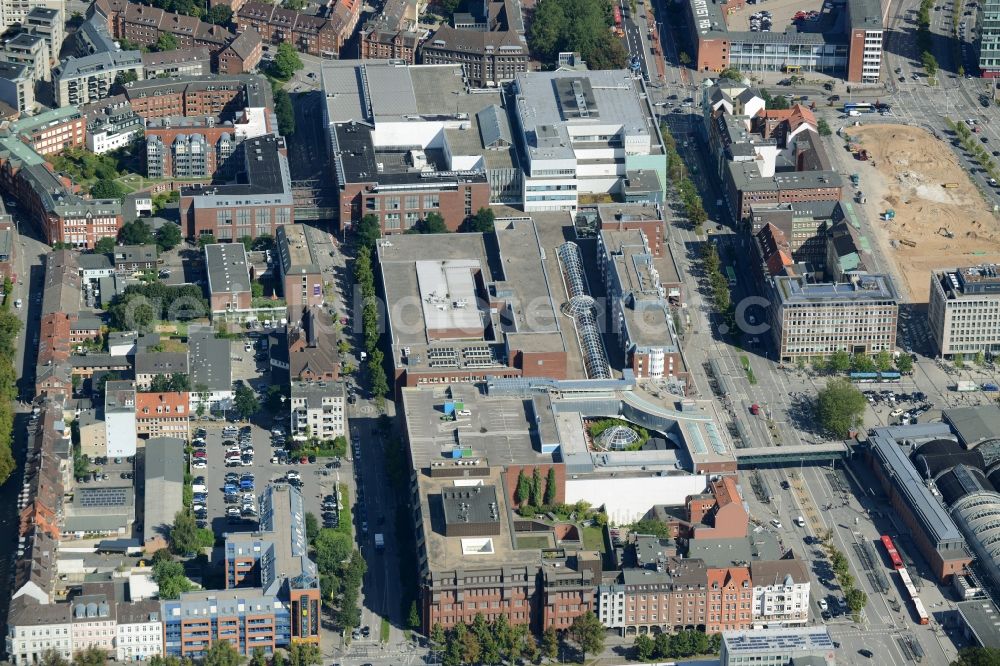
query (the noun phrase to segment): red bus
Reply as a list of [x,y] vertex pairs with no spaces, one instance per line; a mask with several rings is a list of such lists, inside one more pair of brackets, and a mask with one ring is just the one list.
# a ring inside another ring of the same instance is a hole
[[888,535],[882,535],[881,540],[888,554],[892,567],[897,570],[903,569],[904,564],[895,547],[891,539]]
[[620,29],[622,26],[622,15],[620,6],[616,3],[613,7],[613,12],[615,27]]

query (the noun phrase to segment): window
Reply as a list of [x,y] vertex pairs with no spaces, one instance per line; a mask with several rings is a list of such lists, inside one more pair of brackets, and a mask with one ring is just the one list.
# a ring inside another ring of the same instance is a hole
[[424,205],[423,204],[424,209],[438,209],[440,206],[440,194],[434,194],[432,195],[424,195],[423,199]]

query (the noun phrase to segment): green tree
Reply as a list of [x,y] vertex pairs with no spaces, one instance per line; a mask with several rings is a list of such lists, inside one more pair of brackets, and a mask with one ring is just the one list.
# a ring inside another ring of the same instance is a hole
[[743,80],[744,76],[738,68],[732,67],[728,67],[719,73],[718,78],[722,79],[726,79],[739,82]]
[[378,216],[374,214],[365,214],[362,218],[357,228],[358,243],[365,248],[374,248],[375,242],[381,235],[381,228]]
[[963,369],[965,365],[965,361],[964,354],[960,353],[956,353],[953,357],[953,362],[956,368]]
[[118,72],[115,78],[115,82],[116,86],[121,86],[138,80],[138,75],[135,70],[130,69],[128,70]]
[[170,376],[169,383],[169,391],[176,392],[186,392],[190,391],[190,379],[188,374],[184,373],[174,373]]
[[893,367],[893,359],[892,354],[885,350],[882,350],[873,357],[874,363],[878,371],[883,372],[891,370]]
[[852,614],[860,613],[863,608],[867,605],[868,599],[865,592],[856,588],[850,588],[846,594],[846,602]]
[[772,98],[771,102],[767,105],[769,109],[782,110],[786,110],[790,108],[789,100],[783,96],[779,96]]
[[961,650],[957,660],[951,662],[951,666],[1000,666],[1000,648],[984,647],[968,647]]
[[202,666],[239,666],[243,659],[229,641],[221,640],[222,641],[213,642],[202,660]]
[[447,644],[447,638],[444,630],[440,623],[435,622],[431,629],[430,635],[429,637],[431,648],[435,650],[440,650]]
[[903,353],[896,358],[896,366],[899,372],[904,373],[912,372],[913,364],[912,358],[909,354]]
[[160,32],[158,36],[157,41],[153,48],[156,51],[160,52],[176,50],[178,47],[178,43],[174,35],[168,32]]
[[388,383],[383,364],[384,356],[380,349],[376,349],[371,352],[369,360],[369,373],[371,380],[371,390],[376,397],[384,397],[389,391]]
[[978,351],[974,357],[974,363],[978,366],[982,367],[986,365],[986,360],[984,352]]
[[305,525],[307,540],[311,544],[314,542],[320,531],[319,523],[315,514],[311,512],[307,512],[305,516]]
[[273,72],[280,78],[287,80],[297,71],[302,69],[303,65],[302,61],[298,53],[292,45],[288,42],[283,42],[278,45],[274,60]]
[[279,88],[273,93],[275,115],[278,123],[279,133],[284,136],[291,136],[295,131],[295,116],[289,93],[283,89]]
[[119,233],[119,239],[123,245],[145,245],[153,243],[153,236],[150,227],[140,219],[137,219],[132,222],[124,224]]
[[636,652],[636,659],[643,661],[649,661],[653,659],[655,648],[655,641],[647,634],[643,634],[637,636],[634,642],[634,648]]
[[254,391],[244,383],[240,383],[235,390],[234,402],[234,406],[241,419],[247,420],[259,410],[259,401]]
[[867,373],[874,372],[876,368],[876,363],[868,356],[862,353],[858,353],[852,357],[851,368],[853,372],[865,372]]
[[187,511],[180,511],[175,516],[174,523],[170,531],[170,538],[174,551],[179,554],[184,554],[193,552],[198,548],[199,542],[197,531],[198,529],[193,516]]
[[605,628],[593,612],[589,611],[576,617],[568,630],[570,637],[576,642],[582,653],[581,661],[585,662],[587,654],[597,654],[603,650],[605,639]]
[[435,212],[431,212],[426,215],[424,219],[418,221],[407,233],[433,234],[448,233],[449,231],[442,216]]
[[558,656],[560,644],[558,633],[556,631],[553,627],[549,627],[543,632],[542,639],[542,650],[543,656],[549,659],[554,659]]
[[313,643],[297,642],[292,642],[289,652],[289,662],[290,666],[318,666],[322,661],[322,657],[319,646]]
[[338,569],[344,561],[351,557],[353,549],[353,543],[350,536],[336,529],[323,528],[319,530],[314,542],[316,564],[321,573],[332,573]]
[[248,666],[269,666],[265,651],[261,648],[258,647],[253,649],[250,661]]
[[817,129],[818,133],[822,136],[832,136],[832,131],[828,123],[825,119],[821,118],[817,122]]
[[251,282],[251,292],[254,299],[263,297],[264,289],[263,285],[259,282]]
[[39,662],[40,666],[69,666],[69,662],[63,657],[61,653],[51,648],[49,648],[42,653]]
[[541,477],[539,469],[537,467],[533,469],[530,490],[530,501],[531,505],[537,508],[541,506],[543,498]]
[[206,234],[204,233],[199,236],[198,241],[199,247],[203,248],[208,245],[217,243],[217,240],[213,234]]
[[863,394],[847,380],[842,378],[836,378],[828,381],[826,386],[819,391],[816,403],[817,416],[820,423],[825,429],[840,438],[846,438],[851,430],[861,424],[863,413],[867,403]]
[[90,189],[90,194],[93,199],[110,199],[119,200],[123,199],[127,192],[124,187],[112,180],[98,180]]
[[206,16],[206,21],[217,25],[224,26],[230,23],[232,16],[232,11],[230,7],[218,3],[210,8]]
[[419,630],[421,626],[421,619],[419,609],[416,600],[412,600],[409,609],[407,616],[407,626],[414,631]]
[[105,237],[98,240],[95,244],[94,250],[95,254],[113,254],[116,246],[115,238],[111,237]]
[[555,469],[551,466],[548,471],[544,495],[544,504],[549,505],[553,504],[555,500],[557,492],[557,485]]
[[844,350],[836,350],[830,357],[828,363],[829,369],[834,372],[841,373],[848,371],[851,366],[851,358],[849,353]]
[[283,652],[278,651],[273,654],[271,662],[271,666],[286,666],[287,662]]
[[494,231],[495,225],[495,215],[492,209],[487,207],[480,207],[478,211],[467,220],[465,225],[465,231],[482,233]]
[[691,58],[686,51],[681,51],[678,55],[678,59],[681,65],[686,66],[690,65],[691,61]]
[[515,490],[515,501],[519,504],[524,504],[530,497],[530,490],[531,486],[528,478],[524,473],[523,468],[519,470]]
[[478,637],[472,632],[466,632],[459,638],[461,649],[462,661],[467,664],[476,664],[480,663],[481,647]]
[[174,599],[179,598],[180,594],[193,590],[195,586],[185,576],[183,566],[179,563],[169,560],[162,560],[153,566],[153,577],[159,588],[159,595],[161,599]]
[[73,659],[73,666],[103,666],[107,663],[108,655],[106,651],[96,646],[91,646],[76,654]]
[[162,251],[169,251],[181,243],[182,237],[179,225],[171,223],[165,223],[155,233],[155,242],[158,248]]

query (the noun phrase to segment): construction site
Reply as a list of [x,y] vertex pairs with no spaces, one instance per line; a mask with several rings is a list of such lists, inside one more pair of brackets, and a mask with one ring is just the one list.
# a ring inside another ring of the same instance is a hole
[[921,128],[908,126],[879,124],[866,126],[849,126],[838,132],[843,166],[851,170],[852,198],[854,205],[863,207],[872,223],[872,242],[890,265],[886,267],[896,280],[905,299],[915,303],[927,303],[931,269],[1000,261],[1000,218],[993,212],[961,166],[950,148]]

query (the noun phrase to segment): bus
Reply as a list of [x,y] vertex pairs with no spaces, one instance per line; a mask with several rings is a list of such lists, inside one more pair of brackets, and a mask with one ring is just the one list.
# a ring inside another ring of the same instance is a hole
[[901,374],[897,371],[879,371],[879,377],[882,382],[898,382],[901,378]]
[[852,111],[858,113],[876,113],[875,105],[865,102],[849,102],[844,104],[843,110],[845,114],[850,114]]
[[887,535],[882,535],[881,540],[883,545],[886,550],[893,569],[898,570],[903,568],[904,564],[891,538]]
[[737,281],[736,276],[734,270],[732,266],[726,266],[726,274],[728,279],[728,283],[731,288],[737,286]]
[[878,373],[874,372],[851,372],[849,376],[851,382],[858,383],[875,383],[878,379]]

